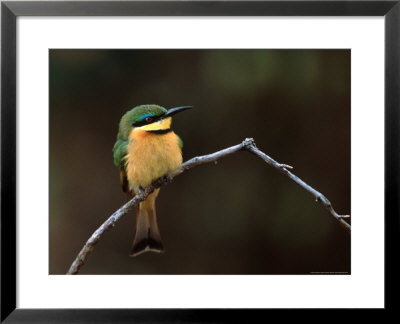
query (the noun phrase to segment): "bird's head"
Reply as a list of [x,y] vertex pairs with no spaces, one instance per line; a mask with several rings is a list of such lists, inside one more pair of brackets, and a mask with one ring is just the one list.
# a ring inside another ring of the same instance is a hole
[[139,129],[152,132],[157,131],[166,130],[170,128],[172,120],[171,116],[175,114],[186,110],[192,108],[192,106],[184,106],[180,107],[172,108],[168,110],[163,107],[156,105],[153,104],[149,105],[141,105],[134,108],[129,111],[121,118],[119,130],[119,135],[123,138],[128,138],[130,133],[134,129]]

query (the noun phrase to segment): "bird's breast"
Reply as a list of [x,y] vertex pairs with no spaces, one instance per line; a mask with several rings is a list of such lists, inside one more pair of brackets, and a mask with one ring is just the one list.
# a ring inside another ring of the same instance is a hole
[[139,186],[144,188],[160,177],[178,168],[182,163],[182,156],[177,135],[172,131],[165,134],[155,134],[142,130],[134,129],[130,135],[130,142],[128,145],[126,160],[126,171],[130,189],[137,192]]

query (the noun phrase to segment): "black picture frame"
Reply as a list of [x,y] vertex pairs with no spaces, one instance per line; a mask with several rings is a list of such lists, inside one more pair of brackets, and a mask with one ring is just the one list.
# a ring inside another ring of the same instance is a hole
[[398,255],[399,239],[399,170],[400,74],[400,0],[395,1],[150,1],[85,1],[28,1],[2,1],[1,6],[1,322],[12,323],[76,323],[99,322],[106,323],[159,322],[243,322],[263,316],[265,310],[238,310],[216,309],[212,310],[174,309],[16,309],[16,303],[16,135],[16,19],[20,16],[384,16],[385,22],[385,310],[395,309],[395,296],[398,286],[397,278],[399,267],[394,260]]

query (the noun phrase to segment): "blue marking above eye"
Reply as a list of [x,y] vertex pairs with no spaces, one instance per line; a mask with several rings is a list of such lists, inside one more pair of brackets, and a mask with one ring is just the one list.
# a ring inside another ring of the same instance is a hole
[[153,115],[151,114],[145,114],[147,115],[143,115],[140,119],[142,122],[145,118],[149,117],[153,117]]

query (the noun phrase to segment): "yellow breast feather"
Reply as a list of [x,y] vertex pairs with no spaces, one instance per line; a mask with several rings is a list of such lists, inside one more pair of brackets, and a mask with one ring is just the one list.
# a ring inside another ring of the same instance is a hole
[[[130,190],[133,190],[136,194],[140,185],[143,188],[148,186],[155,180],[176,169],[182,164],[182,156],[177,135],[172,131],[165,134],[156,134],[146,131],[142,127],[133,129],[129,137],[130,141],[128,145],[125,168]],[[162,125],[168,129],[171,121],[167,127],[168,122]],[[153,130],[159,130],[159,126]],[[152,124],[146,126],[154,125]]]

